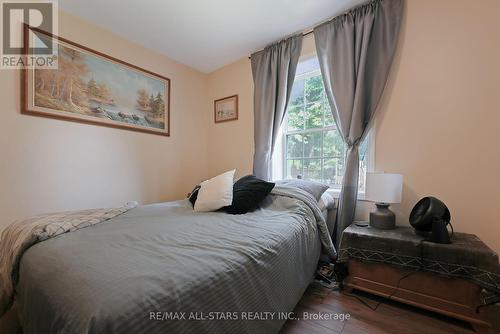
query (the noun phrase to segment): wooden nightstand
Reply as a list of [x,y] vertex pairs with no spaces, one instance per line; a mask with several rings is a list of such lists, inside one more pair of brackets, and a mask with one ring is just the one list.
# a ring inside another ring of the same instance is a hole
[[496,293],[500,293],[500,267],[498,263],[498,256],[474,235],[455,232],[452,245],[435,244],[424,241],[422,237],[414,234],[413,229],[405,227],[399,227],[394,230],[386,231],[352,225],[344,231],[339,251],[339,262],[347,262],[348,276],[342,281],[346,290],[358,289],[466,321],[470,322],[478,333],[492,333],[490,323],[485,315],[485,309],[481,308],[476,312],[478,306],[484,303],[484,288]]

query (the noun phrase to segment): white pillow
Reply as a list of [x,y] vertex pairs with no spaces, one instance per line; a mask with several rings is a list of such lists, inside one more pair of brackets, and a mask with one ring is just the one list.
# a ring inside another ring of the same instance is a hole
[[231,205],[233,198],[233,181],[235,170],[231,170],[210,179],[202,182],[199,189],[197,199],[194,206],[194,211],[203,212],[215,211],[225,206]]

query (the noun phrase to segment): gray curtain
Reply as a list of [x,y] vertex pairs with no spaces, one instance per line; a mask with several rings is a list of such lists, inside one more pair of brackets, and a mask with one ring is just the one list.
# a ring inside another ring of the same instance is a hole
[[302,40],[302,35],[297,35],[269,46],[263,50],[251,55],[251,61],[254,84],[254,132],[255,148],[253,168],[254,175],[265,180],[271,180],[271,158],[279,130],[284,117],[291,91],[301,50]]
[[403,0],[376,0],[354,9],[319,26],[314,29],[315,42],[321,70],[326,91],[333,115],[341,135],[347,146],[345,169],[339,207],[339,212],[334,237],[337,247],[343,230],[353,222],[357,198],[359,170],[359,156],[358,149],[367,131],[368,126],[376,110],[386,84],[396,48],[402,17],[404,4]]

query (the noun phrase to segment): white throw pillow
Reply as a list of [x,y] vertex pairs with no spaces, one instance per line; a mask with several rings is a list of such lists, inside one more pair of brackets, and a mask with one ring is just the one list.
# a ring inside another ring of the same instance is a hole
[[233,181],[235,170],[231,170],[205,181],[200,184],[200,190],[199,188],[197,199],[194,206],[194,211],[203,212],[215,211],[221,208],[232,204],[233,196]]

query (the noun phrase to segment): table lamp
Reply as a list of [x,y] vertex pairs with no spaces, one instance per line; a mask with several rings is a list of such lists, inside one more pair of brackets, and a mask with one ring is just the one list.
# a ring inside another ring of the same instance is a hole
[[390,204],[395,203],[401,203],[403,178],[401,174],[379,173],[367,173],[366,180],[366,199],[375,202],[376,207],[370,214],[369,222],[371,227],[382,229],[393,229],[396,227],[395,220],[395,214],[389,208]]

